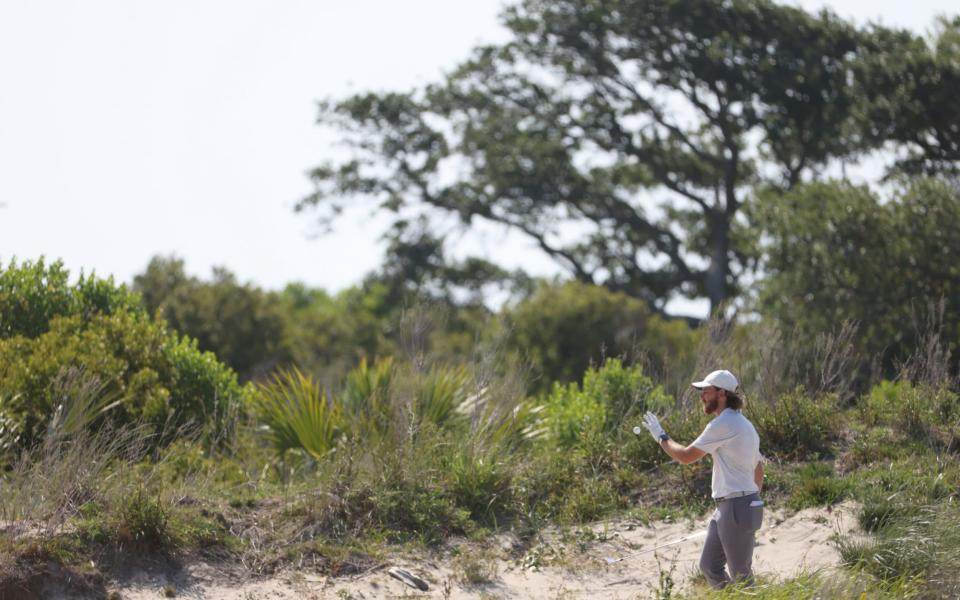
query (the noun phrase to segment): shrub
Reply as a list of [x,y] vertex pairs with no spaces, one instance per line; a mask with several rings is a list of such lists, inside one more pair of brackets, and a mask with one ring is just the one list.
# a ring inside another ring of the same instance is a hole
[[413,410],[413,414],[418,421],[426,421],[438,426],[453,425],[456,421],[460,421],[462,416],[457,410],[468,398],[470,390],[470,378],[466,369],[462,367],[444,367],[434,366],[424,375],[416,378],[415,385],[416,389]]
[[112,278],[100,279],[93,274],[87,275],[81,274],[76,284],[69,284],[69,272],[60,260],[48,264],[43,257],[36,261],[26,261],[19,264],[13,259],[5,269],[0,266],[0,339],[15,337],[35,338],[49,330],[50,323],[57,317],[77,316],[87,318],[95,314],[111,314],[122,309],[134,312],[143,312],[138,298],[123,285],[115,285]]
[[866,396],[860,401],[860,413],[865,423],[872,425],[879,423],[889,423],[900,410],[901,400],[907,390],[912,387],[908,381],[893,382],[884,380],[872,388]]
[[549,392],[551,381],[565,383],[579,380],[590,367],[608,357],[645,355],[658,367],[668,361],[678,364],[691,364],[698,334],[681,321],[668,322],[656,315],[639,299],[598,286],[571,281],[558,285],[541,284],[524,302],[504,311],[507,328],[510,332],[508,346],[524,355],[542,379],[534,382],[536,392]]
[[235,374],[211,354],[199,352],[195,342],[171,333],[162,322],[149,318],[123,286],[115,287],[112,281],[83,276],[75,286],[67,284],[67,274],[57,262],[49,268],[40,263],[11,268],[0,274],[4,288],[2,303],[4,335],[0,341],[0,414],[21,447],[36,443],[61,401],[55,383],[67,369],[82,369],[87,377],[98,381],[104,395],[120,399],[97,423],[107,421],[118,426],[146,421],[154,434],[164,434],[164,440],[172,439],[183,426],[191,426],[206,432],[210,441],[228,432],[245,393],[237,382]]
[[878,426],[856,434],[847,452],[842,458],[845,469],[850,470],[866,465],[877,464],[883,461],[888,461],[902,455],[908,440],[904,440],[889,427],[883,426]]
[[628,438],[631,423],[639,423],[642,414],[648,409],[661,414],[674,405],[672,399],[659,385],[655,385],[649,377],[645,376],[639,366],[626,368],[619,359],[609,359],[599,368],[591,368],[584,374],[582,386],[575,383],[564,385],[555,383],[551,392],[544,400],[544,419],[553,440],[562,446],[572,447],[590,439],[611,437],[615,440]]
[[122,544],[126,542],[155,549],[164,548],[171,541],[168,528],[169,522],[169,516],[159,496],[154,496],[141,488],[126,498],[119,510],[117,528],[117,541]]
[[871,424],[889,424],[906,435],[936,444],[944,444],[950,449],[957,437],[960,413],[960,402],[957,393],[945,386],[914,385],[908,381],[903,380],[897,382],[883,381],[873,387],[867,395],[861,399],[860,412],[865,422]]
[[805,508],[835,504],[845,496],[850,486],[848,481],[836,476],[830,464],[820,462],[806,464],[795,473],[795,480],[788,502],[789,507],[795,510],[800,510]]
[[511,478],[508,465],[504,459],[510,455],[501,455],[499,447],[485,448],[463,444],[456,448],[449,467],[450,489],[454,499],[458,505],[470,511],[471,518],[477,521],[495,521],[498,514],[508,505],[511,494]]
[[809,398],[802,387],[791,393],[780,396],[772,403],[750,403],[745,412],[757,429],[760,439],[762,452],[786,460],[810,460],[830,453],[830,442],[837,436],[839,424],[837,418],[838,414],[836,396],[828,395],[817,398]]
[[391,383],[394,379],[394,364],[391,358],[376,361],[372,367],[368,365],[366,358],[362,358],[359,364],[347,374],[343,387],[339,395],[339,400],[354,435],[373,440],[379,439],[389,429],[394,418],[390,398]]

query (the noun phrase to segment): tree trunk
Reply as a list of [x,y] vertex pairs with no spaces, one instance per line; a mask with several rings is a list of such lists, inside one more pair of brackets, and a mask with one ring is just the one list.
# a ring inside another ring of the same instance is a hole
[[710,303],[710,317],[714,316],[722,307],[730,296],[728,281],[729,274],[730,224],[728,218],[722,214],[715,213],[710,215],[708,221],[710,229],[709,235],[710,243],[710,262],[704,278],[704,290]]

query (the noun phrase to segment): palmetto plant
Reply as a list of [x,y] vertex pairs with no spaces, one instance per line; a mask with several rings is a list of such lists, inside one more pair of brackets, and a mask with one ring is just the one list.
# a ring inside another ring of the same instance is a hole
[[343,412],[338,404],[328,400],[320,385],[309,376],[295,368],[278,372],[268,383],[260,385],[256,407],[269,439],[277,453],[282,457],[290,450],[302,450],[315,459],[320,459],[333,448],[344,427]]
[[394,363],[392,358],[377,359],[371,367],[364,357],[358,366],[348,373],[338,400],[343,409],[347,423],[354,435],[369,440],[380,440],[389,429],[394,420],[390,397],[390,390],[394,377]]
[[414,410],[417,419],[440,426],[448,425],[462,416],[457,409],[469,398],[471,389],[471,376],[464,367],[445,367],[435,366],[417,382]]

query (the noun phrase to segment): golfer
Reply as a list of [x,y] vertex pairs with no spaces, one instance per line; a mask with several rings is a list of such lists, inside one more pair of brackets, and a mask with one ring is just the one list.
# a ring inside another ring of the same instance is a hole
[[718,506],[708,525],[707,537],[700,560],[700,568],[712,588],[723,588],[732,581],[752,581],[752,560],[756,531],[761,527],[764,506],[759,496],[763,478],[762,459],[759,450],[759,437],[753,425],[740,413],[744,399],[737,393],[738,381],[728,370],[717,370],[691,385],[700,390],[700,397],[705,413],[715,416],[693,443],[685,447],[670,438],[661,426],[656,416],[647,411],[643,423],[664,451],[680,464],[689,464],[709,453],[712,458],[712,496]]

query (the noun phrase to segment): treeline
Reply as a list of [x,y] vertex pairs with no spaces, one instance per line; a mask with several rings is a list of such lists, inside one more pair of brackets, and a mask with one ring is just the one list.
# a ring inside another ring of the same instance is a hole
[[[575,281],[530,281],[511,273],[498,283],[512,295],[497,311],[486,306],[481,295],[461,293],[463,280],[429,271],[426,265],[436,264],[439,245],[398,269],[396,254],[360,284],[336,294],[294,283],[277,292],[238,282],[231,273],[216,269],[209,281],[187,276],[182,259],[157,257],[134,279],[133,290],[142,296],[145,309],[162,317],[172,328],[197,340],[201,349],[211,351],[246,380],[260,379],[278,367],[293,366],[318,375],[340,376],[362,358],[395,357],[452,364],[476,361],[480,352],[506,352],[528,368],[530,391],[545,390],[551,383],[577,381],[589,366],[611,356],[644,364],[650,373],[690,374],[707,328],[694,320],[656,315],[642,300],[608,288]],[[895,191],[885,194],[839,181],[804,185],[774,202],[761,197],[749,206],[755,224],[741,234],[751,240],[758,265],[756,282],[728,309],[728,319],[778,332],[780,341],[795,358],[798,372],[814,368],[817,336],[844,337],[845,351],[857,356],[847,375],[895,377],[925,339],[935,334],[947,352],[954,354],[960,341],[960,221],[960,188],[943,178],[903,179]]]
[[197,340],[200,348],[211,352],[233,368],[243,381],[262,380],[279,368],[294,367],[324,379],[336,380],[362,360],[395,357],[427,364],[457,365],[483,360],[482,354],[508,354],[528,368],[531,390],[544,389],[555,381],[577,381],[589,365],[600,363],[605,356],[662,361],[667,358],[689,361],[698,335],[683,321],[672,321],[651,313],[642,302],[620,293],[575,282],[533,282],[500,310],[492,310],[478,296],[459,300],[447,281],[447,293],[435,293],[404,285],[408,282],[385,268],[369,276],[360,284],[335,294],[295,283],[275,292],[238,282],[234,274],[216,268],[208,281],[187,275],[182,259],[157,257],[134,279],[132,290],[142,297],[145,310],[160,317],[175,330]]
[[[724,330],[733,320],[718,320],[702,325],[653,313],[642,300],[602,287],[575,281],[512,281],[513,297],[496,311],[440,277],[416,279],[416,269],[393,270],[390,262],[357,285],[335,294],[293,283],[278,291],[260,289],[219,268],[206,280],[187,275],[182,259],[156,257],[128,288],[90,274],[73,283],[60,262],[11,260],[0,273],[0,385],[7,439],[37,440],[57,407],[58,382],[69,369],[83,369],[127,401],[120,406],[121,421],[145,420],[158,431],[171,431],[190,420],[213,428],[247,382],[263,382],[279,371],[295,368],[335,390],[348,372],[364,362],[393,358],[404,364],[457,366],[489,363],[498,376],[506,363],[522,374],[524,393],[536,396],[555,385],[579,381],[590,366],[614,357],[641,368],[676,391],[709,357],[701,354],[703,343],[726,339],[730,345],[763,342],[792,370],[791,378],[816,387],[826,379],[843,378],[853,394],[881,377],[893,379],[917,362],[939,365],[939,378],[956,374],[956,352],[960,336],[960,190],[943,179],[913,179],[889,197],[841,182],[804,185],[775,203],[757,203],[755,228],[747,233],[755,242],[762,275],[736,305],[740,325],[734,334]],[[746,362],[732,366],[748,381],[764,379]],[[917,357],[917,348],[936,348],[937,356]],[[755,386],[757,394],[784,391]],[[754,347],[740,355],[764,351]]]

